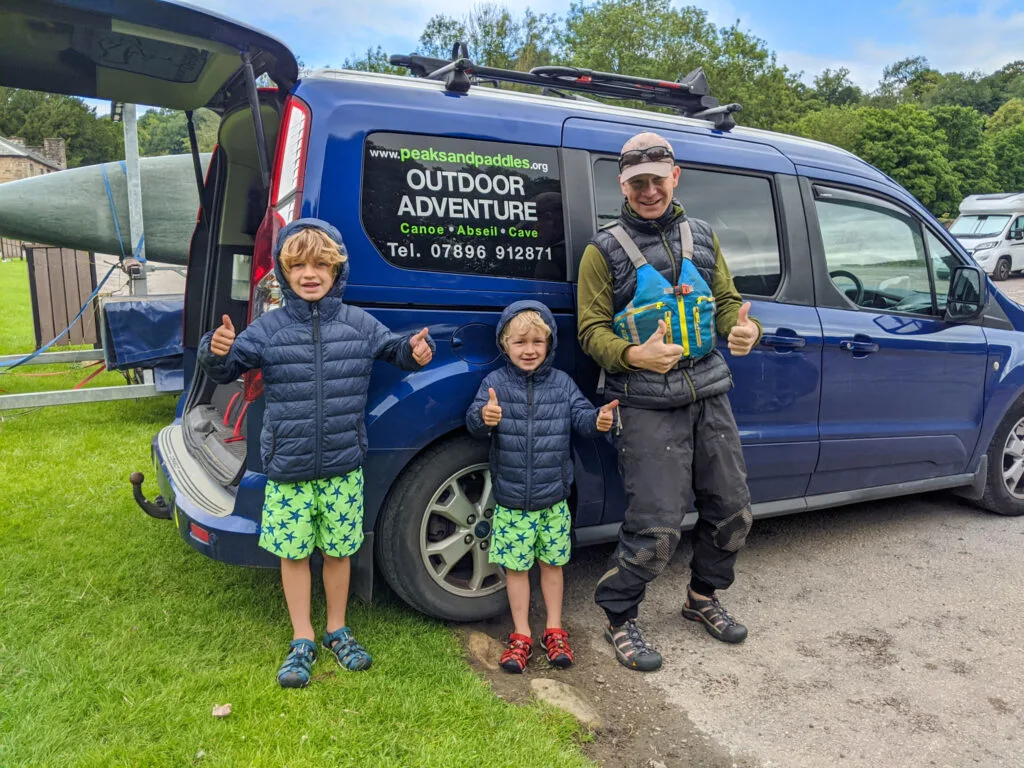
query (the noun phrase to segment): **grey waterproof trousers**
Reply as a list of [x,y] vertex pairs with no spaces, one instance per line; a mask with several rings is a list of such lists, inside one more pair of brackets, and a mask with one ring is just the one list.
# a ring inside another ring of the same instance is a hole
[[596,587],[595,601],[607,614],[612,625],[636,617],[648,583],[664,570],[680,542],[682,521],[694,500],[699,518],[692,532],[693,555],[690,566],[694,577],[717,589],[725,589],[733,583],[735,561],[751,527],[752,520],[745,465],[737,428],[727,394],[702,399],[688,406],[665,410],[620,407],[621,429],[615,440],[620,471],[627,498],[627,507],[616,550]]

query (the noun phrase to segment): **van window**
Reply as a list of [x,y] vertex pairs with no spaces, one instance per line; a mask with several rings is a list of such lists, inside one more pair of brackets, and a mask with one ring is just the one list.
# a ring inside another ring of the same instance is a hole
[[867,195],[819,186],[814,186],[815,206],[824,248],[824,255],[831,280],[851,302],[865,309],[917,314],[938,314],[941,310],[936,296],[937,288],[942,290],[941,302],[944,309],[949,272],[940,268],[952,256],[939,240],[929,233],[930,259],[926,251],[920,223],[903,209]]
[[364,229],[382,256],[391,263],[407,269],[565,281],[567,273],[564,226],[557,152],[554,148],[446,137],[388,133],[375,133],[367,137],[364,148],[361,215]]
[[[771,184],[766,178],[709,170],[683,168],[676,196],[690,216],[709,222],[717,237],[738,291],[744,295],[771,296],[775,294],[781,281],[781,258]],[[618,181],[617,160],[602,157],[595,162],[594,170],[596,205],[599,227],[617,219],[624,198]]]

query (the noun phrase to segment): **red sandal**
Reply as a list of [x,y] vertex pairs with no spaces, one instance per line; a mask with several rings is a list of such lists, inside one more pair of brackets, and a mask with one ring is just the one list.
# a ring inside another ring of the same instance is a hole
[[510,633],[507,647],[500,659],[500,666],[507,672],[520,675],[525,669],[532,654],[532,638],[516,633]]
[[562,628],[548,628],[542,636],[542,641],[545,647],[548,661],[554,666],[560,668],[567,668],[573,664],[574,656],[568,641],[568,635]]

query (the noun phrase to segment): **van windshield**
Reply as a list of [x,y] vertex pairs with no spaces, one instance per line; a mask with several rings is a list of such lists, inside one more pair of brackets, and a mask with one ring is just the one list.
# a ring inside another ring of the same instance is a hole
[[950,227],[949,232],[955,236],[982,237],[987,237],[999,235],[1009,220],[1011,215],[966,215],[958,217]]

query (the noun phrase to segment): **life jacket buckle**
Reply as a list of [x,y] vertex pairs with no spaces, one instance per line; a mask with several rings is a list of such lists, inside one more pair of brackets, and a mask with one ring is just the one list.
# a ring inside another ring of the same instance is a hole
[[681,296],[686,296],[694,292],[694,286],[687,284],[678,284],[680,285],[671,286],[664,289],[664,293],[674,295],[678,297]]

